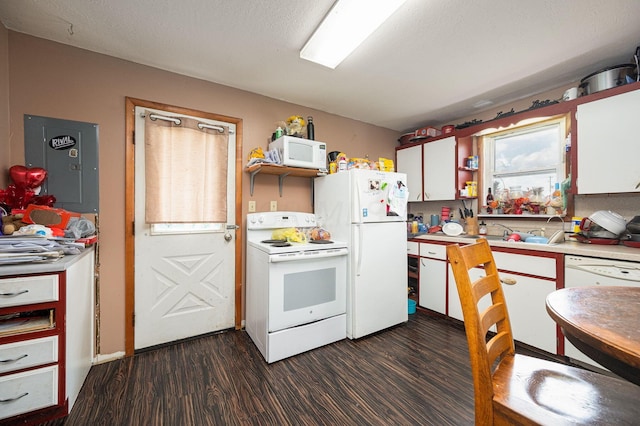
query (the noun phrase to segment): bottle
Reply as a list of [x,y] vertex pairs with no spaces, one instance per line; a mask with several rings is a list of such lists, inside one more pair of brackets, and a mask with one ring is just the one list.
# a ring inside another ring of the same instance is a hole
[[479,225],[479,229],[478,234],[481,235],[487,235],[487,230],[486,225],[483,220]]
[[314,134],[314,127],[313,118],[310,116],[308,116],[307,123],[307,135],[309,140],[314,140],[315,135]]
[[488,193],[486,197],[487,213],[490,214],[491,214],[493,210],[491,206],[491,203],[494,199],[491,188],[488,188]]

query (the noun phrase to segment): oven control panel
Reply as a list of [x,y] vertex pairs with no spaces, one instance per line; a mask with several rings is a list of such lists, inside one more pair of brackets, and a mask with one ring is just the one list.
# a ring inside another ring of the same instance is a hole
[[291,212],[263,212],[259,213],[252,213],[247,216],[247,223],[248,229],[271,229],[293,227],[312,227],[317,226],[315,215],[311,213]]

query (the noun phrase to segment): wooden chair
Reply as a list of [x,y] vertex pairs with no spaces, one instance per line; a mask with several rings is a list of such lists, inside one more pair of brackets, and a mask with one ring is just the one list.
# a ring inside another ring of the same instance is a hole
[[[507,424],[548,424],[552,425],[577,424],[595,424],[628,425],[640,423],[640,387],[624,380],[542,359],[516,354],[507,306],[495,263],[488,242],[482,238],[477,243],[461,247],[457,244],[447,246],[447,254],[452,267],[462,307],[473,375],[476,425]],[[486,275],[472,282],[468,271],[477,266],[484,267]],[[478,301],[489,294],[492,304],[481,313],[478,307]],[[495,325],[495,333],[488,330]]]

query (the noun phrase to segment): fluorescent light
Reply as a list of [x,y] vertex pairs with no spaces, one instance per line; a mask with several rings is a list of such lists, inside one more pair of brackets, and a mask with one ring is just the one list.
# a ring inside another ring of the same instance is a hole
[[311,37],[300,52],[300,57],[333,69],[339,64],[387,19],[407,0],[338,0],[333,6]]

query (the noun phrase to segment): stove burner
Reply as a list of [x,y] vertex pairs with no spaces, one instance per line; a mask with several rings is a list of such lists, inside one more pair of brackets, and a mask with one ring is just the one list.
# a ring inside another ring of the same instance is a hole
[[314,244],[333,244],[333,241],[327,240],[310,240],[309,243]]
[[266,244],[270,244],[283,243],[287,241],[283,239],[267,239],[269,240],[264,240],[260,242]]
[[272,247],[287,247],[292,245],[288,242],[279,240],[275,240],[278,241],[271,244]]

